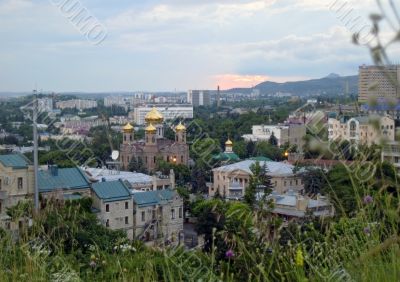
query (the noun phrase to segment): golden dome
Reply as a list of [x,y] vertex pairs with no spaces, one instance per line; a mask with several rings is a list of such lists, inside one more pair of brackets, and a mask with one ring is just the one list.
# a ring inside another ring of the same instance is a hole
[[186,127],[180,122],[176,127],[175,129],[177,132],[182,131],[186,131]]
[[151,124],[153,123],[150,123],[149,126],[146,127],[145,130],[147,133],[156,133],[157,129]]
[[133,132],[134,127],[128,122],[123,128],[123,131],[127,133],[129,133]]
[[157,124],[158,123],[162,123],[164,119],[162,114],[154,107],[153,107],[151,111],[148,113],[147,113],[145,117],[145,121],[148,123],[153,123]]
[[228,138],[228,139],[225,143],[226,146],[233,146],[233,142]]

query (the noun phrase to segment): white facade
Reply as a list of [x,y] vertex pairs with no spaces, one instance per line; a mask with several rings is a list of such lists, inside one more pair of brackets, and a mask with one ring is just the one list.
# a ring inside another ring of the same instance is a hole
[[391,141],[395,141],[395,123],[393,119],[389,117],[369,116],[362,116],[358,117],[353,117],[349,119],[343,119],[339,120],[332,118],[328,119],[328,135],[329,141],[347,140],[348,141],[355,144],[363,144],[367,145],[378,144],[381,140]]
[[[164,120],[185,119],[192,119],[193,117],[193,106],[191,105],[167,106],[169,105],[163,106],[157,105],[156,108],[163,116]],[[144,125],[145,123],[145,115],[151,111],[153,107],[151,106],[144,106],[142,107],[138,107],[134,109],[134,114],[133,112],[134,120],[135,124],[140,125]]]
[[300,151],[304,145],[304,141],[303,139],[306,134],[306,129],[305,125],[301,124],[289,124],[287,125],[254,125],[252,128],[252,134],[246,134],[242,136],[246,141],[251,141],[255,142],[262,141],[268,141],[272,135],[272,134],[276,137],[278,142],[278,146],[283,145],[288,142],[292,145],[296,145]]
[[61,101],[56,103],[56,108],[60,109],[73,108],[80,110],[88,109],[97,107],[97,101],[91,100],[86,100],[76,99],[72,99],[74,100]]

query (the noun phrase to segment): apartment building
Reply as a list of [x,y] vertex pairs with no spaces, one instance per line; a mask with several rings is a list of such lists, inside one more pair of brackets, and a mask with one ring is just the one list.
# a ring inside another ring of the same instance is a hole
[[379,98],[383,98],[387,100],[391,100],[395,99],[400,98],[400,91],[399,87],[400,75],[400,65],[376,66],[368,66],[364,65],[359,67],[359,90],[358,101],[361,103],[366,103],[375,100]]
[[339,119],[333,118],[329,118],[328,123],[328,137],[330,141],[346,140],[355,144],[362,144],[367,145],[378,144],[382,141],[395,141],[395,121],[391,118],[387,116],[358,116],[356,117],[342,117]]
[[187,94],[187,102],[191,104],[195,107],[202,106],[209,106],[211,103],[210,95],[210,91],[206,90],[189,90]]
[[97,108],[97,101],[91,100],[84,100],[78,99],[74,99],[72,100],[62,101],[56,102],[56,108],[61,109],[66,109],[70,108],[72,109],[83,110],[93,108]]
[[133,117],[134,121],[136,125],[146,125],[146,117],[155,107],[159,113],[163,116],[164,120],[168,120],[172,121],[178,119],[193,119],[193,106],[188,104],[176,105],[162,105],[158,104],[154,106],[142,106],[134,108]]

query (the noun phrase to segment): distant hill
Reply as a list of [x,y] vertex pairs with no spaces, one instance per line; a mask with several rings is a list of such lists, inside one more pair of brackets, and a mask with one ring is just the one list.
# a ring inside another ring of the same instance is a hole
[[[309,95],[318,95],[341,94],[346,92],[346,88],[348,83],[348,93],[350,94],[354,93],[354,94],[358,93],[358,76],[346,76],[342,77],[333,73],[324,78],[301,81],[280,83],[268,81],[263,82],[255,86],[254,88],[260,90],[261,94],[275,94],[279,92],[286,93],[290,93],[294,95],[304,96]],[[252,88],[236,88],[226,91],[229,92],[234,92],[251,93]]]

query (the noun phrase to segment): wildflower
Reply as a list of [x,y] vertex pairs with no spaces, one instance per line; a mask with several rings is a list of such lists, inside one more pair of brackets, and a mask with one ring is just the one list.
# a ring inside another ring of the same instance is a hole
[[298,266],[303,267],[304,265],[304,260],[303,253],[301,247],[298,247],[296,252],[296,256],[295,260],[296,266]]
[[235,254],[234,254],[233,250],[229,249],[230,250],[226,251],[225,255],[227,259],[228,258],[229,259],[234,257]]
[[92,260],[92,262],[91,260],[89,264],[91,268],[95,268],[96,266],[96,262]]
[[370,235],[371,231],[370,226],[369,228],[368,226],[364,228],[364,232],[366,235]]
[[92,262],[93,261],[96,260],[96,256],[92,254],[91,257]]
[[364,204],[369,204],[373,202],[373,200],[372,196],[368,195],[366,196],[365,196],[363,200]]

